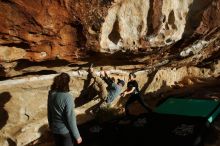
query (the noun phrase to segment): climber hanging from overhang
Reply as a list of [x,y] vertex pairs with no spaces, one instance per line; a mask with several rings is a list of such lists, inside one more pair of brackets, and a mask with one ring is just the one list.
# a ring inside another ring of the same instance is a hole
[[103,102],[102,106],[103,105],[110,106],[114,99],[120,95],[122,88],[125,84],[124,80],[118,79],[117,83],[115,83],[115,79],[108,76],[107,72],[101,69],[100,76],[96,75],[92,66],[91,66],[88,71],[90,78],[91,78],[90,83],[89,85],[93,87],[98,93],[98,95]]

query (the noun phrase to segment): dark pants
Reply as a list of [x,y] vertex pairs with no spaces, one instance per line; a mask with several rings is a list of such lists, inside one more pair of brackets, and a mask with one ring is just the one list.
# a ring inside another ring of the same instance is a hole
[[73,141],[69,133],[67,134],[54,134],[55,144],[57,146],[73,146],[73,144],[74,146]]
[[135,103],[133,102],[138,101],[141,105],[143,107],[147,110],[149,111],[147,112],[151,112],[152,111],[144,101],[139,94],[132,94],[129,98],[125,105],[125,112],[127,116],[131,115],[129,112],[128,108],[130,104]]

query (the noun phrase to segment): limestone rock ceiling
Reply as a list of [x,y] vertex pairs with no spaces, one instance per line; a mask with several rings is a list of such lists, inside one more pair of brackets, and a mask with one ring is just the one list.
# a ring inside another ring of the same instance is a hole
[[168,64],[172,61],[178,66],[185,63],[194,65],[201,64],[205,61],[219,58],[219,52],[220,16],[220,0],[180,0],[176,1],[170,0],[140,0],[136,1],[132,0],[37,0],[0,0],[0,63],[1,77],[7,74],[7,67],[9,62],[11,68],[16,67],[16,61],[27,60],[34,62],[39,62],[51,60],[63,60],[77,64],[81,61],[87,62],[92,61],[103,64],[115,60],[119,60],[116,64],[120,65],[129,60],[128,64],[132,62],[138,64],[143,64],[149,67]]
[[[75,98],[77,119],[79,124],[86,122],[94,118],[87,110],[98,103],[99,99],[92,100],[87,94],[86,79],[88,64],[93,61],[96,73],[100,73],[98,69],[101,66],[110,72],[112,77],[123,79],[127,82],[129,71],[136,71],[137,79],[144,99],[154,108],[160,99],[172,95],[185,95],[190,93],[193,97],[216,98],[220,97],[219,81],[220,75],[220,0],[0,0],[0,123],[0,145],[52,145],[50,140],[43,135],[48,136],[46,115],[48,90],[49,90],[54,76],[61,72],[68,72],[71,76],[70,89]],[[117,108],[123,107],[127,98],[123,98]],[[140,108],[133,106],[130,111],[137,112]]]

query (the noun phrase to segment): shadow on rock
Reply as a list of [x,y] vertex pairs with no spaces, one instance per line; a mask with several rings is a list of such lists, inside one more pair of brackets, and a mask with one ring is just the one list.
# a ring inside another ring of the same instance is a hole
[[79,107],[87,103],[93,99],[97,94],[97,92],[93,89],[91,85],[89,85],[91,80],[91,78],[88,74],[87,79],[85,79],[83,89],[80,94],[78,98],[75,99],[75,103],[76,107]]
[[12,139],[8,138],[7,141],[9,145],[10,146],[16,146],[16,144]]
[[1,93],[0,94],[0,118],[1,116],[0,121],[0,130],[6,125],[8,118],[9,118],[8,113],[5,109],[4,107],[6,103],[10,100],[12,96],[11,95],[9,92],[3,92]]
[[40,145],[44,146],[42,145],[49,146],[54,146],[53,139],[53,135],[51,131],[49,129],[48,125],[46,124],[44,125],[43,125],[39,128],[38,132],[41,133],[41,137],[33,141],[26,146],[42,146]]

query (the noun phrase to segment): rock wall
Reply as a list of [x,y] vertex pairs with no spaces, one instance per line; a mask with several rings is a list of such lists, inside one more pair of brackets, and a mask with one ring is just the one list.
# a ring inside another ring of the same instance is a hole
[[[91,1],[83,0],[80,1],[76,0],[71,1],[67,0],[38,0],[34,1],[26,0],[4,0],[0,2],[1,19],[0,28],[0,48],[5,53],[1,53],[0,60],[9,62],[21,59],[25,59],[33,61],[38,61],[60,59],[64,59],[70,61],[74,61],[91,56],[90,51],[111,53],[129,50],[136,51],[141,48],[146,51],[153,47],[168,46],[184,38],[191,38],[192,35],[204,35],[220,25],[219,19],[220,15],[219,6],[220,0],[191,0],[179,1],[165,0],[161,1],[157,0],[141,0],[137,1],[129,0],[101,0],[103,1],[95,0]],[[8,53],[17,54],[13,56],[7,55]],[[21,52],[21,55],[16,52]]]
[[121,48],[136,49],[140,46],[139,42],[140,38],[146,35],[147,29],[147,19],[149,7],[149,2],[148,0],[144,0],[136,1],[128,0],[126,1],[119,1],[114,4],[113,5],[108,11],[108,15],[106,17],[101,29],[101,37],[100,41],[101,47],[100,51],[109,52],[113,52],[119,50],[121,50]]
[[[220,0],[179,0],[175,1],[171,0],[128,0],[0,0],[0,118],[0,145],[6,146],[11,145],[26,145],[42,136],[47,130],[46,108],[48,91],[52,82],[53,77],[61,72],[67,72],[72,76],[71,83],[71,92],[75,98],[78,123],[82,123],[94,118],[88,113],[88,109],[98,103],[98,100],[88,99],[84,95],[86,76],[89,63],[93,62],[96,70],[100,70],[101,66],[107,70],[111,70],[113,76],[127,80],[127,76],[129,72],[136,72],[138,81],[140,85],[142,94],[146,101],[154,107],[157,101],[162,97],[174,94],[182,94],[190,92],[196,92],[207,87],[216,87],[219,81],[220,69],[219,61],[220,55]],[[121,108],[126,100],[126,98],[120,100],[116,107]],[[215,92],[220,98],[220,93]]]
[[[47,97],[49,88],[56,73],[51,75],[35,76],[26,77],[18,79],[3,81],[0,82],[0,101],[1,105],[0,110],[1,116],[0,125],[1,130],[0,134],[2,138],[0,138],[1,145],[6,145],[10,141],[20,146],[26,145],[39,138],[47,131]],[[169,92],[177,94],[185,94],[190,93],[194,90],[195,92],[195,87],[215,85],[219,83],[216,79],[220,74],[220,62],[216,62],[213,66],[212,71],[211,69],[192,67],[182,67],[178,69],[172,68],[166,68],[153,72],[149,72],[149,70],[144,70],[136,72],[141,91],[144,98],[151,106],[153,108],[156,101],[161,98],[161,95]],[[78,125],[94,118],[87,110],[96,105],[100,100],[91,98],[89,101],[87,96],[82,96],[83,91],[86,90],[85,85],[87,72],[83,71],[78,71],[76,72],[72,71],[68,72],[71,76],[71,94],[75,97],[76,109]],[[116,70],[109,71],[110,76],[123,79],[127,82],[128,80],[128,72]],[[119,101],[115,108],[123,107],[127,97]],[[189,85],[191,89],[188,91],[184,89]],[[180,90],[176,93],[175,91],[177,86]],[[136,107],[137,110],[140,107]]]

